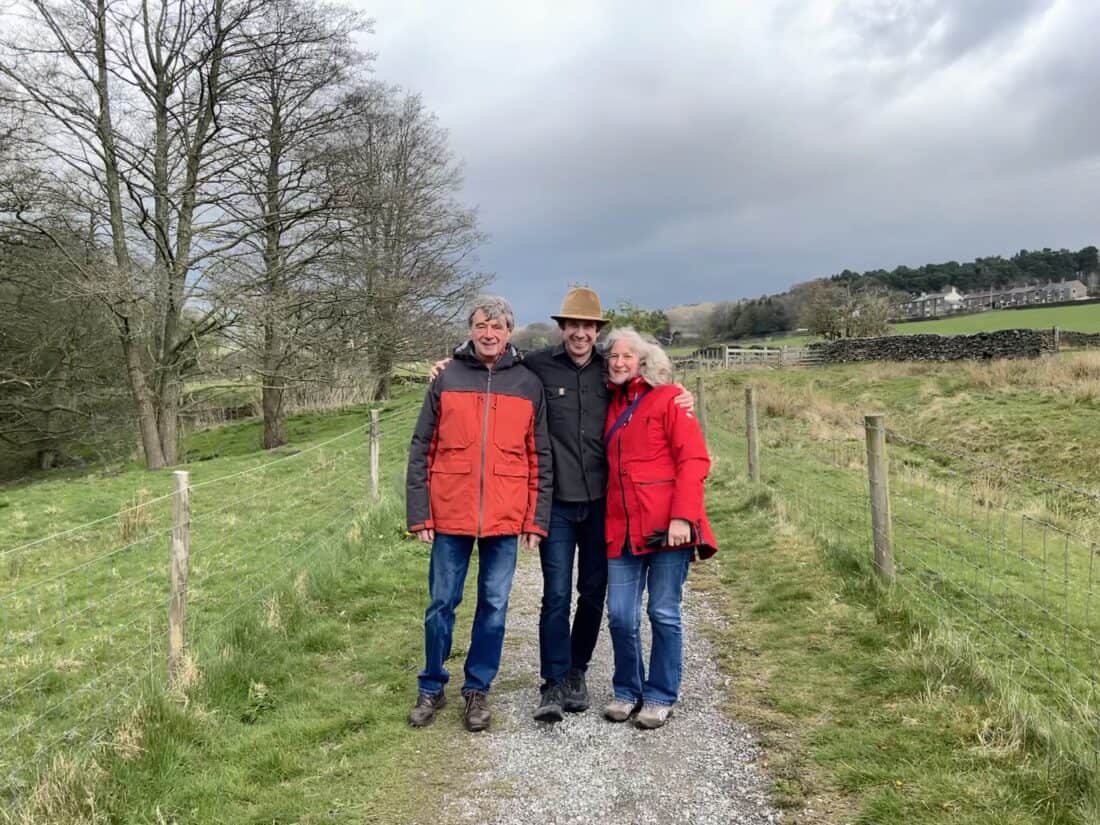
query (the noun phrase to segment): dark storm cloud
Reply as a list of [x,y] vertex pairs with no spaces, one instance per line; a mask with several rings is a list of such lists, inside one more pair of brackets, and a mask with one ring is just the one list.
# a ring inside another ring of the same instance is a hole
[[[406,26],[412,40],[385,40],[385,8],[377,9],[381,77],[418,88],[451,128],[456,152],[466,160],[467,196],[479,205],[491,241],[481,258],[499,277],[496,289],[515,298],[522,320],[545,315],[571,281],[588,281],[612,301],[626,296],[649,306],[756,295],[839,270],[972,257],[1029,247],[1092,244],[1100,179],[1099,54],[1090,41],[1100,19],[1100,3],[1024,0],[911,2],[847,1],[689,6],[672,17],[656,4],[554,5],[555,13],[513,9],[504,21],[493,4],[468,7],[457,32],[431,3]],[[431,61],[399,57],[419,39]]]

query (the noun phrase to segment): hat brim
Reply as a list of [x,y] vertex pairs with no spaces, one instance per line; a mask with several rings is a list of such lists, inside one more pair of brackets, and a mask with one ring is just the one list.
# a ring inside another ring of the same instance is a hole
[[608,323],[608,319],[601,317],[586,315],[575,314],[573,315],[550,315],[551,319],[559,323],[568,320],[591,321],[601,324],[605,324]]

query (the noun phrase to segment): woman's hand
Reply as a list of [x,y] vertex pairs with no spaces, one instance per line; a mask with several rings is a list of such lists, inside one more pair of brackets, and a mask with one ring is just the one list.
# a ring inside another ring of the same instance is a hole
[[668,540],[669,546],[675,547],[691,543],[691,526],[689,522],[682,519],[674,518],[670,520],[668,531]]

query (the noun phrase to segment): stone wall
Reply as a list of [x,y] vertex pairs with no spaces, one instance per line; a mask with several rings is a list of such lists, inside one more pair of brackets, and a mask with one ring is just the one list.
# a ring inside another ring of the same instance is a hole
[[[822,363],[841,363],[861,361],[946,361],[972,359],[1026,358],[1052,353],[1054,346],[1052,330],[1028,330],[1021,329],[952,336],[926,334],[840,340],[808,345],[812,352],[819,357]],[[1061,332],[1063,342],[1067,333]]]
[[1100,348],[1100,333],[1088,333],[1060,330],[1059,334],[1061,346],[1071,348]]

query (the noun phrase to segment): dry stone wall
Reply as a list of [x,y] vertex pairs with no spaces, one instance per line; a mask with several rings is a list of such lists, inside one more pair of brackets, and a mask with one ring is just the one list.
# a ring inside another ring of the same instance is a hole
[[980,333],[969,335],[943,336],[930,334],[893,336],[874,338],[844,339],[808,345],[822,363],[842,363],[862,361],[946,361],[974,359],[1027,358],[1037,357],[1054,351],[1053,330],[1029,330],[1019,329]]
[[1100,348],[1100,333],[1089,333],[1070,331],[1060,331],[1060,342],[1063,347],[1078,348]]

